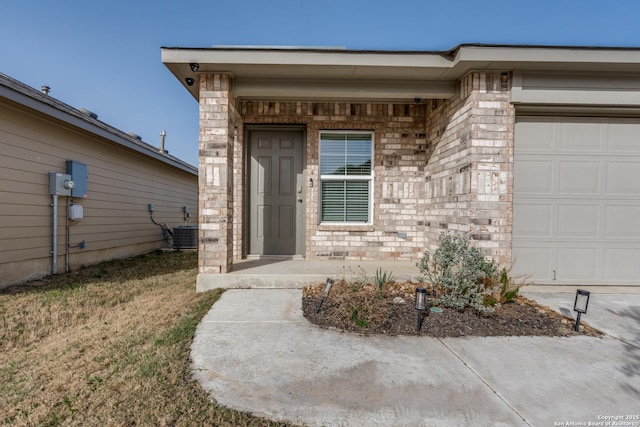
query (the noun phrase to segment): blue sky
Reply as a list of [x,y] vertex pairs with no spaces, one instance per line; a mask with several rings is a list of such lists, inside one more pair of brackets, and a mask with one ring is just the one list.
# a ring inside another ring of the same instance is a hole
[[0,0],[0,71],[35,88],[45,84],[51,87],[51,95],[77,108],[85,107],[99,114],[100,119],[126,132],[135,132],[150,144],[159,145],[161,129],[167,132],[167,149],[179,158],[196,165],[198,149],[198,104],[160,62],[160,47],[208,47],[215,45],[343,46],[351,49],[446,50],[462,43],[604,46],[640,47],[640,0],[440,0],[365,0],[327,0],[315,2],[302,0],[205,0],[175,1],[149,0],[113,0],[96,2],[89,0]]

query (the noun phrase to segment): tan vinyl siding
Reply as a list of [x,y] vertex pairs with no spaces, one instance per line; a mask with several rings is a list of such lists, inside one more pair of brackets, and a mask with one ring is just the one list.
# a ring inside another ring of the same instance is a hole
[[[198,210],[197,175],[128,149],[115,143],[4,99],[0,99],[0,288],[16,282],[51,274],[52,217],[51,198],[49,194],[49,171],[66,173],[66,159],[87,164],[88,182],[88,198],[72,200],[84,207],[84,218],[69,228],[70,244],[75,245],[85,240],[86,249],[71,248],[69,262],[71,269],[109,259],[142,253],[165,246],[160,228],[151,222],[148,209],[149,203],[155,206],[154,219],[173,228],[184,224],[182,207],[187,206],[192,217],[186,225],[197,225]],[[60,196],[58,223],[58,273],[65,270],[65,223],[67,198]]]

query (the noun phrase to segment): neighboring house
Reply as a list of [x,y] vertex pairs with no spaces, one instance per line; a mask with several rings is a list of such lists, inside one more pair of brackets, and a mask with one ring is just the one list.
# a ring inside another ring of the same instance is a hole
[[251,255],[281,255],[320,259],[367,260],[418,260],[424,250],[435,248],[442,231],[463,231],[489,255],[518,274],[532,274],[531,281],[541,284],[640,285],[640,49],[463,45],[446,52],[360,51],[336,49],[250,47],[162,48],[162,61],[200,104],[200,283],[214,282],[216,274],[229,272],[236,261]]
[[[168,246],[164,239],[162,227],[156,225],[150,220],[149,204],[155,205],[154,219],[171,227],[185,225],[184,206],[194,218],[188,219],[188,225],[197,225],[198,189],[196,168],[97,119],[96,115],[85,110],[77,110],[42,92],[0,73],[0,274],[0,287],[106,260],[135,255]],[[73,196],[57,195],[56,233],[54,233],[54,197],[51,193],[50,172],[59,173],[61,187],[67,180],[67,161],[72,161],[76,185]],[[67,221],[67,204],[77,206],[71,210],[75,221]]]

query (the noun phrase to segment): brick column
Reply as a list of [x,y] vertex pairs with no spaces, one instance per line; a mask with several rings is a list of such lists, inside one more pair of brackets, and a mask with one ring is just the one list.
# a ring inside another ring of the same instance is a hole
[[231,90],[231,77],[227,75],[213,74],[200,76],[200,109],[199,118],[200,124],[199,157],[199,220],[200,228],[199,251],[199,275],[227,273],[232,266],[233,246],[233,162],[235,129],[238,116],[235,107],[235,98]]
[[511,263],[513,148],[515,109],[509,100],[510,92],[510,74],[498,72],[471,72],[460,80],[459,94],[451,100],[443,101],[432,100],[428,102],[427,131],[427,143],[431,150],[425,169],[425,189],[424,196],[426,235],[428,249],[436,250],[439,234],[445,231],[466,231],[478,247],[501,264],[508,267]]
[[475,72],[466,76],[461,82],[463,91],[468,91],[472,114],[469,116],[471,181],[471,201],[470,205],[472,217],[470,227],[471,238],[478,242],[478,246],[484,248],[486,252],[504,266],[509,266],[511,262],[513,176],[513,152],[515,108],[510,102],[510,74],[495,72]]

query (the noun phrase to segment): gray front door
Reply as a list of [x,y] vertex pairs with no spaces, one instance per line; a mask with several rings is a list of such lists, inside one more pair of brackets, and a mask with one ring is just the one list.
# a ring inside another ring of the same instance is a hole
[[250,185],[249,204],[250,208],[249,243],[249,253],[253,255],[304,255],[304,193],[303,170],[303,134],[299,131],[280,131],[264,130],[251,132],[249,152],[250,164]]

